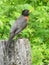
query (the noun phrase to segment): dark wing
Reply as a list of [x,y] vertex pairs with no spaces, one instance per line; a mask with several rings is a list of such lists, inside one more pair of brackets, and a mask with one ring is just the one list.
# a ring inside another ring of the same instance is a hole
[[17,34],[23,30],[27,25],[27,19],[26,21],[25,17],[21,17],[19,22],[18,23],[18,28],[16,32],[15,33]]
[[11,38],[12,38],[17,34],[18,34],[27,26],[27,22],[24,20],[20,27],[18,27],[16,31],[14,31],[16,32],[12,34]]
[[25,17],[24,16],[20,16],[16,21],[16,23],[15,21],[11,28],[10,33],[14,33],[15,32],[19,29],[21,29],[21,30],[26,27],[27,22],[26,21]]
[[15,21],[10,30],[10,33],[14,33],[18,28],[17,21]]

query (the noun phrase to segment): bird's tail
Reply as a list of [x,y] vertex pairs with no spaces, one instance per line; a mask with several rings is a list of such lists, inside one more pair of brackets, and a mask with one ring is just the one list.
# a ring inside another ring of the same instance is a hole
[[8,51],[6,51],[9,58],[11,57],[11,53],[10,55],[11,51],[11,46],[14,36],[13,32],[11,35],[10,33],[10,36],[7,42],[6,50]]
[[7,39],[7,44],[6,45],[7,51],[8,51],[11,45],[12,39],[13,41],[14,34],[10,34],[10,36],[8,40]]
[[6,52],[10,62],[11,58],[11,49],[12,39],[9,38],[7,42],[6,48]]
[[14,37],[14,33],[10,34],[10,36],[7,42],[7,46],[9,47]]

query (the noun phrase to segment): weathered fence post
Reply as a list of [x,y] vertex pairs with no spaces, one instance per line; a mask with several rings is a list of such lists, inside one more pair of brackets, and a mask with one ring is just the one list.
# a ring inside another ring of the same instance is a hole
[[[7,54],[7,53],[6,49],[7,51],[6,44],[7,41],[0,41],[0,65],[31,65],[31,56],[30,49],[31,51],[30,47],[30,43],[28,39],[23,38],[21,39],[16,40],[18,41],[13,41],[11,44],[10,50],[9,48],[8,50],[12,51],[9,53],[11,57],[9,58]],[[10,58],[10,62],[9,60]]]

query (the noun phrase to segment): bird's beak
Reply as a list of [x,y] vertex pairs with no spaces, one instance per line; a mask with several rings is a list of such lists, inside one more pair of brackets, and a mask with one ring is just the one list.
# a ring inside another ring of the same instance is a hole
[[29,10],[29,14],[30,13],[33,11]]

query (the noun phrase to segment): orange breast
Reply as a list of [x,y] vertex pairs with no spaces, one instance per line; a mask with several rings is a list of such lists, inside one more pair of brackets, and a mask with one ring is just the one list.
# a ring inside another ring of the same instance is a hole
[[29,17],[27,16],[25,16],[25,17],[28,22]]

